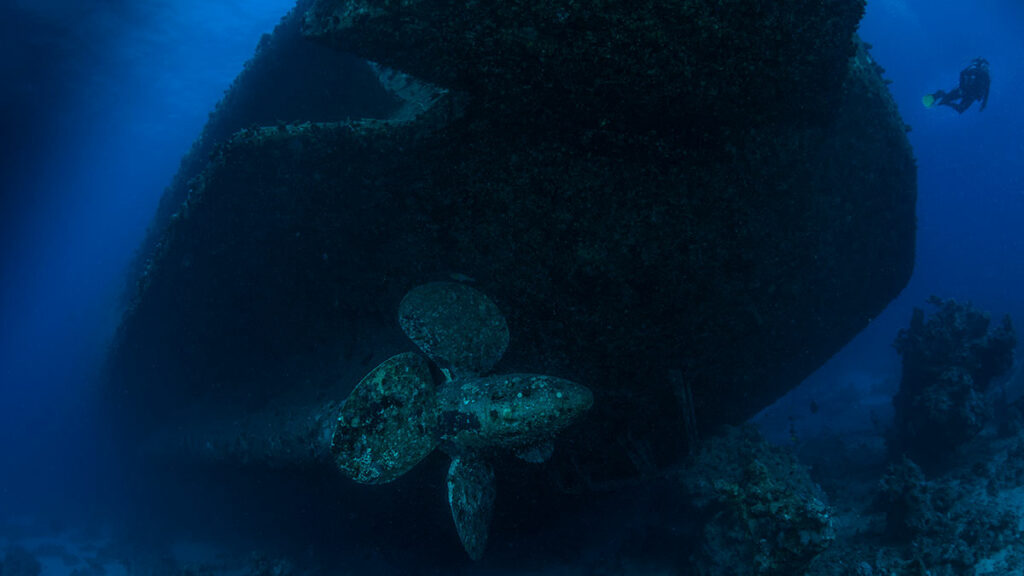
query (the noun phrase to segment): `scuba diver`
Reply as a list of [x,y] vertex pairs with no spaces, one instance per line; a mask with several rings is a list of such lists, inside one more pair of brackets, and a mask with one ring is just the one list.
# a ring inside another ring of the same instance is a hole
[[990,84],[989,63],[983,58],[975,58],[968,67],[960,72],[959,86],[948,92],[941,90],[924,96],[922,100],[925,107],[930,108],[936,105],[943,105],[951,107],[961,114],[966,110],[976,101],[980,102],[980,111],[984,110],[987,104]]

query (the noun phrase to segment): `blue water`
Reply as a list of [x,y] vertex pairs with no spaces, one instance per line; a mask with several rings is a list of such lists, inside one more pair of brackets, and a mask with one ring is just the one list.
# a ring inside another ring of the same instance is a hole
[[258,43],[292,5],[286,0],[32,1],[0,4],[0,76],[0,151],[0,376],[0,477],[0,507],[63,507],[109,480],[89,439],[97,424],[89,421],[97,390],[96,376],[119,317],[119,301],[125,286],[124,270],[140,243],[161,194],[212,109]]
[[[0,3],[0,152],[0,447],[0,507],[22,511],[73,508],[91,491],[116,481],[105,473],[117,460],[89,441],[101,422],[90,421],[90,408],[99,402],[95,377],[116,324],[124,270],[140,242],[162,192],[219,96],[239,71],[259,39],[291,5],[287,0],[180,0],[104,2],[25,1]],[[856,340],[811,379],[809,386],[851,378],[858,381],[896,377],[899,366],[890,342],[929,294],[972,300],[979,308],[1024,322],[1024,108],[1016,96],[1024,93],[1024,5],[1016,0],[969,2],[872,0],[860,31],[877,61],[885,67],[919,162],[917,270],[903,294]],[[991,61],[993,80],[989,108],[979,113],[976,106],[960,116],[946,108],[925,110],[919,100],[924,93],[954,86],[960,69],[979,55]]]

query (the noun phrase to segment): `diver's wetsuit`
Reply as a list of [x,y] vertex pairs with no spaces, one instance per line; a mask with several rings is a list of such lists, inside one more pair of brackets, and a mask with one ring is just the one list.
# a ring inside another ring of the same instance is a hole
[[965,69],[961,71],[960,76],[959,86],[948,93],[940,90],[934,93],[936,104],[948,106],[954,108],[958,113],[962,113],[970,107],[975,100],[980,102],[980,111],[985,109],[989,95],[990,79],[988,61],[982,58],[977,58]]

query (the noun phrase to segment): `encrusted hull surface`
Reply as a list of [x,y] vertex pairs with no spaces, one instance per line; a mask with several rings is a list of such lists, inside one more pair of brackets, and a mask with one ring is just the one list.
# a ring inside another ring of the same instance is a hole
[[[619,49],[575,59],[559,57],[496,69],[500,52],[445,59],[437,65],[464,67],[423,73],[424,61],[390,47],[381,30],[408,25],[407,15],[378,15],[344,40],[329,25],[313,26],[330,3],[321,2],[305,25],[323,41],[449,85],[449,93],[413,120],[324,122],[312,112],[299,123],[245,128],[227,140],[193,178],[175,217],[160,227],[110,361],[112,384],[128,414],[144,409],[157,429],[184,404],[224,402],[243,397],[262,407],[284,392],[322,390],[403,348],[394,309],[413,285],[457,277],[491,296],[505,315],[513,339],[496,371],[556,374],[593,390],[594,406],[547,464],[595,483],[645,472],[682,455],[693,432],[744,420],[789,390],[844,345],[903,288],[913,269],[917,169],[901,122],[880,72],[853,34],[862,8],[860,2],[796,3],[788,14],[777,2],[752,2],[768,11],[730,9],[728,18],[715,18],[717,2],[706,0],[636,6]],[[593,21],[582,19],[562,45],[555,28],[535,27],[537,45],[518,37],[507,40],[525,51],[578,48]],[[673,37],[673,18],[657,20],[658,10],[689,9],[688,37]],[[427,37],[429,51],[449,46],[509,51],[509,46]],[[655,53],[647,71],[627,45]],[[501,31],[510,15],[497,10],[494,23]],[[699,44],[715,36],[729,49]],[[534,90],[511,89],[517,77]],[[611,13],[630,3],[606,2]],[[621,91],[602,83],[619,77]],[[683,425],[692,413],[696,429]]]

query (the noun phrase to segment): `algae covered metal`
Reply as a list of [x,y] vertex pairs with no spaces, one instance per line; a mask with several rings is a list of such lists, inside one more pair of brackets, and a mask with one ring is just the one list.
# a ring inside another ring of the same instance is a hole
[[490,370],[499,361],[509,343],[506,322],[495,304],[484,294],[464,284],[441,282],[416,287],[402,300],[398,317],[405,333],[435,363],[445,379],[437,390],[427,360],[413,352],[397,354],[379,365],[361,380],[340,408],[331,448],[337,468],[358,483],[377,484],[395,480],[439,446],[453,457],[447,480],[449,504],[459,537],[471,559],[480,559],[485,549],[495,493],[493,470],[486,458],[494,450],[525,451],[530,454],[548,452],[546,447],[531,451],[531,446],[544,446],[591,407],[594,396],[585,386],[560,378],[537,374],[479,375]]
[[435,282],[414,288],[401,300],[398,316],[403,332],[450,378],[460,378],[487,373],[500,359],[508,346],[509,336],[505,319],[495,304],[480,292],[467,286],[446,282]]
[[393,357],[378,366],[363,378],[341,407],[331,450],[340,456],[336,459],[337,467],[358,482],[372,484],[386,483],[406,472],[434,449],[436,444],[430,433],[432,427],[430,421],[436,402],[429,366],[424,358],[413,353],[403,353]]

